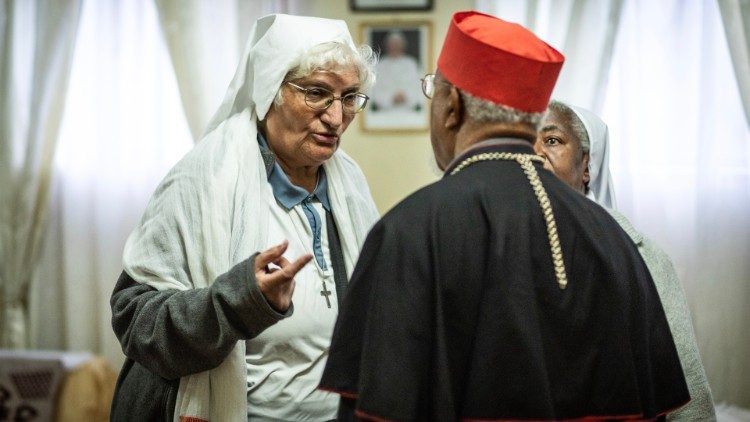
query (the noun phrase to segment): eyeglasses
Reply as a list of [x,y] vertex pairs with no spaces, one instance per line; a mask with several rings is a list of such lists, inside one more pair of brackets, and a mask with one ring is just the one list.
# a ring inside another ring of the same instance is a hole
[[440,83],[451,86],[453,85],[449,83],[441,81],[435,81],[436,74],[428,74],[421,78],[422,86],[421,84],[423,94],[429,99],[432,99],[435,91],[435,84]]
[[367,95],[360,93],[351,93],[337,97],[330,91],[326,89],[318,87],[306,88],[295,84],[291,82],[286,82],[287,84],[305,93],[305,103],[311,108],[317,110],[324,110],[330,107],[335,100],[341,100],[343,112],[347,114],[356,114],[364,109],[369,99]]

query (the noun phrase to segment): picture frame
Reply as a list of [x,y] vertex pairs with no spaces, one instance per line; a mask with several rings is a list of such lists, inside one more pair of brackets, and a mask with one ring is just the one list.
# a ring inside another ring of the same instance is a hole
[[433,0],[349,0],[350,9],[355,12],[397,12],[420,11],[430,11],[433,7]]
[[366,132],[420,132],[429,130],[429,103],[422,93],[420,79],[432,69],[432,24],[428,21],[388,21],[386,22],[365,22],[360,25],[361,42],[370,45],[379,56],[376,81],[369,93],[370,100],[360,119],[361,129]]

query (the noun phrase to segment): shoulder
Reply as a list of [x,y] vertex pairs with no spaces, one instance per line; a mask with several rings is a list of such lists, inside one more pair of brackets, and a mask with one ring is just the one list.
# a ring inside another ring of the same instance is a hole
[[537,200],[530,184],[522,169],[514,162],[504,162],[495,161],[477,163],[453,175],[447,175],[415,192],[396,205],[386,216],[394,220],[400,220],[410,216],[422,220],[432,217],[441,217],[454,218],[476,212],[483,212],[484,208],[525,210],[529,204],[537,204]]
[[256,140],[257,130],[252,121],[253,117],[247,109],[230,117],[219,124],[216,128],[204,135],[178,165],[189,166],[200,163],[202,168],[217,170],[224,167],[225,161],[231,161],[242,162],[245,157],[259,151]]
[[354,159],[339,148],[335,154],[327,161],[323,165],[329,180],[329,192],[333,189],[342,189],[347,201],[353,201],[359,204],[360,210],[369,214],[367,218],[372,220],[370,224],[376,220],[379,216],[365,176],[361,169]]
[[328,171],[328,167],[335,167],[339,170],[351,175],[364,179],[364,175],[360,167],[356,161],[341,148],[339,147],[335,154],[333,156],[324,166]]
[[644,240],[644,236],[635,229],[630,221],[622,214],[618,211],[613,209],[605,208],[608,212],[614,219],[622,228],[634,242],[638,245],[642,244]]
[[218,188],[225,187],[229,188],[232,183],[226,182],[238,181],[246,175],[251,175],[262,167],[262,161],[255,137],[257,133],[248,110],[230,117],[204,136],[170,171],[160,185],[156,192],[172,188],[176,186],[181,186],[189,191],[203,191],[204,194],[213,192]]
[[606,209],[609,213],[628,235],[638,247],[639,251],[651,269],[652,273],[658,270],[665,272],[674,272],[672,261],[665,251],[659,247],[656,243],[635,229],[631,222],[624,215],[617,211],[612,209]]
[[636,245],[640,254],[647,266],[659,293],[664,298],[674,295],[684,295],[683,290],[672,261],[668,254],[652,240],[638,232],[624,215],[614,210],[606,209],[621,226],[625,232],[629,235]]
[[445,177],[419,189],[405,198],[394,206],[383,218],[398,219],[406,216],[423,215],[426,213],[431,213],[434,208],[441,206],[450,206],[450,203],[457,200],[456,195],[464,196],[472,187],[467,185],[463,191],[454,189]]
[[[450,176],[432,183],[416,191],[397,204],[382,217],[381,224],[386,232],[398,236],[404,236],[404,233],[412,233],[416,231],[420,233],[454,233],[459,225],[465,225],[470,221],[475,221],[477,216],[483,212],[481,187],[471,183],[457,184]],[[479,230],[479,226],[474,227]]]
[[426,225],[432,218],[434,214],[433,210],[437,201],[438,193],[435,188],[439,182],[434,183],[422,188],[406,197],[392,208],[386,212],[373,228],[371,232],[378,232],[378,236],[385,236],[394,235],[398,237],[402,236],[404,231],[408,231]]

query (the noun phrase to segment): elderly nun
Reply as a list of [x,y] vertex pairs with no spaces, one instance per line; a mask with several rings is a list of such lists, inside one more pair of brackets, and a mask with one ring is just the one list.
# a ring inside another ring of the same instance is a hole
[[712,396],[698,350],[685,294],[669,256],[653,242],[635,230],[629,221],[616,210],[615,194],[609,167],[609,137],[607,125],[598,117],[590,111],[557,101],[552,101],[534,146],[536,153],[545,158],[545,167],[566,183],[608,210],[636,245],[651,274],[664,309],[690,393],[691,401],[683,407],[667,415],[667,420],[693,421],[716,420]]
[[375,59],[369,47],[356,48],[344,21],[276,14],[263,17],[253,26],[243,57],[225,97],[201,141],[167,175],[153,195],[141,221],[127,240],[123,258],[124,269],[111,296],[112,325],[127,358],[121,371],[111,413],[112,420],[217,421],[259,420],[329,420],[336,417],[338,396],[316,389],[325,363],[339,304],[366,234],[378,216],[364,177],[356,163],[339,148],[344,131],[369,100],[365,93],[374,82]]

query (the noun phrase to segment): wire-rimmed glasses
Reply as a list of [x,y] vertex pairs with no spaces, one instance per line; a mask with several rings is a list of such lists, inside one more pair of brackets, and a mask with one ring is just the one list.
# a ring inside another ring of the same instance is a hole
[[421,85],[423,94],[429,99],[432,99],[434,94],[435,88],[435,83],[442,83],[446,85],[451,85],[450,83],[446,82],[439,81],[435,81],[435,74],[426,74],[421,80],[422,84]]
[[288,81],[286,83],[300,91],[304,92],[306,105],[315,110],[324,110],[331,106],[335,100],[341,100],[343,112],[347,114],[356,114],[364,109],[369,99],[368,96],[362,93],[351,93],[338,97],[335,96],[333,92],[321,87],[314,87],[306,88]]

